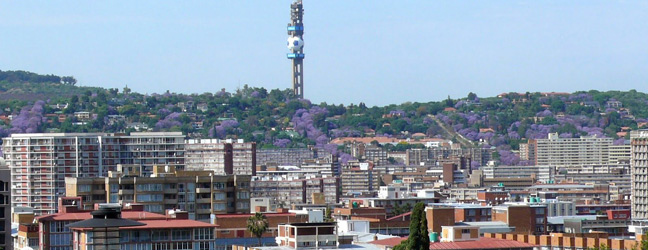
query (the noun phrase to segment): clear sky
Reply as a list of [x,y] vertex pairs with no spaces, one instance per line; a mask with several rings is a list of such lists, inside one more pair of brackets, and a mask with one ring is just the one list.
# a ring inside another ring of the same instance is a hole
[[[493,96],[503,92],[602,90],[631,90],[648,92],[648,1],[484,1],[304,0],[305,46],[305,97],[313,102],[342,103],[346,104],[364,102],[371,106],[413,101],[424,102],[463,97],[472,91],[480,96]],[[167,90],[180,93],[215,92],[223,88],[231,92],[245,84],[271,89],[291,87],[290,62],[285,56],[290,0],[208,1],[0,1],[0,70],[26,70],[38,73],[75,76],[81,85],[122,88],[127,86],[140,93],[161,93]]]

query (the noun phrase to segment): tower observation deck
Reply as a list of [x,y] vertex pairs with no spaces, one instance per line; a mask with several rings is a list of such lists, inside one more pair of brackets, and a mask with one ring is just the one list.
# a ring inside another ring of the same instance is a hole
[[292,61],[292,74],[293,94],[299,98],[304,98],[303,89],[303,60],[305,56],[303,52],[304,41],[303,38],[304,29],[303,22],[303,7],[302,0],[295,0],[291,5],[291,22],[287,25],[288,39],[288,48],[291,52],[287,54],[287,58]]

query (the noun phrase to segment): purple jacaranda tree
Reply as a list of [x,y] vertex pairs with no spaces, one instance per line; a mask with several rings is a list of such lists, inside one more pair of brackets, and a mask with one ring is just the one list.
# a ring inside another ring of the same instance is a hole
[[626,139],[624,138],[620,138],[618,139],[613,141],[613,145],[624,145],[626,143]]
[[31,106],[27,106],[23,107],[17,117],[13,118],[11,122],[11,128],[8,133],[33,133],[40,132],[39,129],[43,121],[43,113],[45,102],[40,100]]
[[498,150],[498,152],[500,155],[500,163],[503,165],[512,166],[517,165],[520,161],[520,157],[509,150]]
[[179,120],[181,113],[175,112],[168,115],[163,119],[158,121],[155,126],[156,130],[162,130],[171,128],[177,126],[181,126],[182,124]]
[[249,95],[253,98],[258,98],[262,95],[257,91],[254,91]]
[[470,165],[471,169],[476,170],[480,168],[481,164],[477,161],[474,160],[470,162]]
[[341,153],[343,154],[340,154],[339,159],[342,164],[345,164],[352,160],[355,160],[355,158],[349,154],[345,153]]
[[536,116],[541,117],[548,117],[553,116],[553,114],[550,110],[546,109],[546,110],[536,113]]
[[228,134],[234,132],[238,133],[240,129],[238,129],[239,125],[238,121],[234,120],[226,120],[224,121],[210,129],[209,133],[210,137],[218,138],[221,139],[225,139]]
[[276,139],[273,144],[273,145],[278,147],[281,148],[285,148],[290,144],[291,140],[287,139]]

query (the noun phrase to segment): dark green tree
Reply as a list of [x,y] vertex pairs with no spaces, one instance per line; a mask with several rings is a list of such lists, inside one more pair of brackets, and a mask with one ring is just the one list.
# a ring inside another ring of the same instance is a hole
[[252,216],[248,218],[247,223],[247,229],[250,233],[258,238],[258,244],[261,245],[261,238],[264,232],[268,229],[269,225],[268,221],[265,215],[257,212]]
[[420,202],[415,205],[411,215],[410,228],[410,234],[407,240],[403,241],[399,244],[394,247],[395,250],[429,250],[430,241],[428,235],[427,221],[425,211],[425,204]]

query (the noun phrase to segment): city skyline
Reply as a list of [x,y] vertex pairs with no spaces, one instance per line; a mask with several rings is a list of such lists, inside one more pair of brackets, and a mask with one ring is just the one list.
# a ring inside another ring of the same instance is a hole
[[[315,103],[366,103],[370,105],[397,104],[410,101],[424,102],[463,97],[470,91],[482,96],[494,96],[502,92],[604,90],[646,90],[642,84],[648,75],[646,40],[648,29],[641,24],[648,21],[645,15],[648,5],[643,2],[533,2],[473,3],[468,6],[459,3],[425,2],[404,3],[383,1],[378,3],[330,1],[306,1],[304,22],[309,28],[305,35],[309,59],[304,66],[309,75],[304,91],[305,97]],[[0,44],[3,54],[2,70],[27,70],[43,74],[74,75],[81,85],[120,89],[127,85],[135,91],[148,94],[165,92],[192,93],[216,92],[223,88],[231,92],[245,84],[268,89],[291,89],[290,64],[286,59],[286,27],[290,1],[270,2],[255,1],[226,4],[218,2],[199,2],[188,4],[165,2],[140,2],[127,4],[70,2],[66,3],[2,3],[0,10],[0,25],[10,36]],[[191,82],[192,89],[185,88]]]

